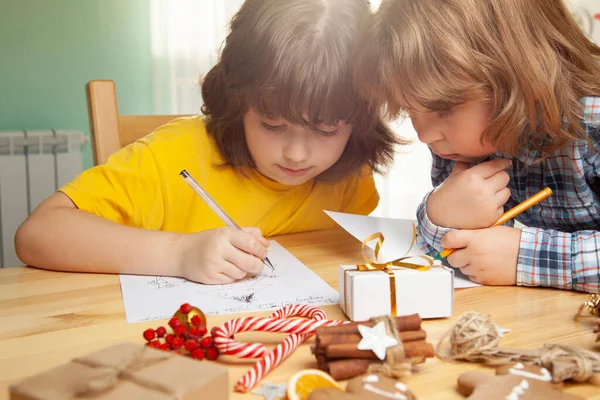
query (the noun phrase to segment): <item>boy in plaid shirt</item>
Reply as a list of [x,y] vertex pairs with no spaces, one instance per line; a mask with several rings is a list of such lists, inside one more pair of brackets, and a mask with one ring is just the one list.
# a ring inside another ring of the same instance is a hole
[[[365,31],[356,70],[357,77],[371,79],[361,88],[376,105],[386,105],[386,111],[393,116],[403,112],[409,115],[421,141],[429,145],[433,156],[432,179],[434,187],[417,209],[419,242],[422,248],[433,257],[446,247],[456,249],[446,260],[476,282],[492,285],[542,286],[593,292],[600,290],[600,49],[583,34],[561,0],[452,0],[443,2],[432,0],[384,0]],[[552,196],[516,217],[525,227],[515,228],[512,220],[503,226],[491,227],[505,211],[545,188],[552,188]]]

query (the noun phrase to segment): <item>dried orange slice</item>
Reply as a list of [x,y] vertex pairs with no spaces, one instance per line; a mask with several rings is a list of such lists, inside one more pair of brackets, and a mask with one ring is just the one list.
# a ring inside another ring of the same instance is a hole
[[306,400],[312,391],[318,388],[332,387],[341,390],[343,390],[332,377],[323,371],[315,369],[305,369],[294,374],[290,379],[287,386],[287,398],[290,400]]

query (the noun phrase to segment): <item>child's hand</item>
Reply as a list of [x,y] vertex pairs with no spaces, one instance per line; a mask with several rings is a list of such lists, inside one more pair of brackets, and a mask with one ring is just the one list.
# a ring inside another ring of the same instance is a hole
[[178,256],[178,270],[181,271],[181,276],[193,281],[208,284],[226,284],[242,279],[248,274],[254,275],[260,272],[264,267],[263,260],[267,254],[268,240],[264,238],[258,228],[248,228],[241,231],[231,228],[219,228],[180,236],[176,244]]
[[501,226],[475,230],[461,230],[451,231],[443,237],[441,242],[444,247],[457,249],[447,257],[448,262],[454,267],[460,268],[463,273],[469,276],[472,281],[487,285],[516,285],[516,272],[520,242],[521,230],[516,228]]
[[467,163],[457,161],[452,172],[448,178],[430,194],[427,203],[427,214],[431,222],[438,226],[461,229],[476,229],[490,227],[500,218],[504,211],[503,207],[510,196],[510,191],[507,187],[509,176],[504,170],[510,167],[511,161],[503,158],[481,163],[469,169]]

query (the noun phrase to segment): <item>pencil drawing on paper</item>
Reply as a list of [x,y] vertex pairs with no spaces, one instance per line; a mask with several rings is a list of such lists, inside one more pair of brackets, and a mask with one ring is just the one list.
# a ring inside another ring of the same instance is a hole
[[238,313],[276,309],[288,304],[302,303],[315,305],[334,304],[338,301],[338,293],[317,275],[276,242],[271,242],[269,257],[276,269],[265,268],[258,274],[230,284],[220,285],[201,284],[181,278],[156,276],[122,275],[120,277],[127,318],[128,322],[138,322],[144,320],[167,318],[172,314],[172,310],[187,302],[201,308],[206,315]]
[[260,298],[259,293],[273,286],[279,278],[277,271],[277,264],[274,262],[275,271],[269,270],[265,270],[257,275],[248,277],[243,280],[230,284],[198,287],[197,293],[214,297],[231,300],[242,303],[249,304],[255,302]]
[[[198,294],[211,296],[247,304],[252,303],[258,299],[258,293],[274,285],[279,276],[276,271],[266,270],[256,275],[247,277],[243,280],[234,283],[222,285],[198,285],[194,287],[194,291]],[[154,276],[147,284],[154,289],[170,289],[179,288],[183,285],[188,283],[195,284],[183,278]],[[273,265],[277,268],[277,264]]]
[[152,287],[157,289],[170,288],[175,288],[179,286],[188,282],[186,279],[182,278],[163,277],[159,276],[156,276],[147,283]]

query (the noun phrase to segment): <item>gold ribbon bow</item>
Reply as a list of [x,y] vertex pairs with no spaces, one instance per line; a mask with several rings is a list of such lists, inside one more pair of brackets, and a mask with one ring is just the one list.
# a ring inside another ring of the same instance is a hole
[[[356,270],[365,272],[374,271],[382,271],[387,273],[389,277],[390,289],[391,315],[395,317],[397,314],[396,291],[396,285],[395,276],[393,269],[398,267],[407,268],[420,271],[424,271],[428,270],[433,266],[434,262],[433,258],[424,255],[420,256],[404,256],[388,262],[380,263],[376,261],[378,258],[381,247],[385,239],[381,232],[377,232],[368,236],[362,243],[361,249],[365,264],[358,264]],[[375,260],[373,260],[365,254],[365,248],[371,241],[377,239],[374,252]],[[406,261],[414,258],[421,258],[427,261],[428,265],[414,263]],[[416,228],[413,223],[413,235],[411,243],[407,253],[408,254],[414,245],[416,237]],[[346,289],[343,291],[346,293]]]
[[595,317],[600,317],[600,293],[589,293],[587,300],[579,308],[574,319],[577,320],[583,315],[584,310],[588,312],[590,316]]

